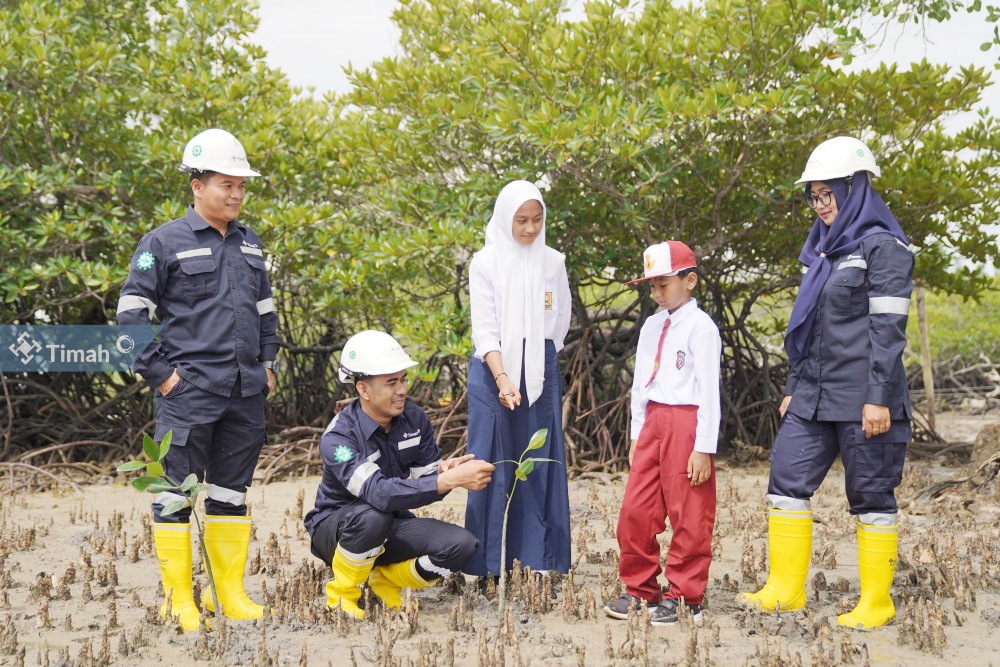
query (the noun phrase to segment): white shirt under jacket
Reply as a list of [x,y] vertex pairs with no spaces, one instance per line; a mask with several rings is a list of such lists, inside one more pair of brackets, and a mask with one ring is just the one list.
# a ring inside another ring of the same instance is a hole
[[[489,351],[500,351],[500,323],[503,312],[501,291],[495,288],[478,257],[474,256],[470,264],[469,290],[470,294],[472,335],[475,357],[481,361]],[[545,266],[546,272],[544,288],[537,298],[545,301],[544,320],[544,337],[553,341],[557,352],[561,350],[570,325],[571,315],[571,299],[564,256],[554,249],[546,248]],[[509,270],[518,270],[515,266]]]
[[[631,398],[631,439],[637,439],[645,421],[647,404],[651,402],[669,405],[696,405],[698,409],[694,451],[709,454],[716,454],[721,417],[720,394],[721,340],[717,326],[708,315],[697,306],[696,300],[692,299],[671,314],[664,310],[648,317],[641,330],[638,342]],[[664,322],[669,317],[671,321],[662,349],[659,369],[652,384],[646,386],[652,371],[658,343]]]

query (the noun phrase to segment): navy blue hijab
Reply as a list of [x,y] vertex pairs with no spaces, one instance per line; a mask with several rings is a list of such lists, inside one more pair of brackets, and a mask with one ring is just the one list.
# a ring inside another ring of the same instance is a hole
[[[790,366],[793,366],[806,356],[811,340],[814,321],[820,293],[832,270],[831,257],[836,257],[858,250],[863,239],[878,233],[889,233],[908,246],[908,240],[900,225],[878,194],[871,188],[868,172],[862,171],[854,174],[850,182],[845,178],[822,181],[833,191],[838,207],[838,213],[832,225],[828,227],[818,216],[799,255],[800,262],[808,267],[795,301],[784,340],[784,344]],[[807,194],[812,183],[806,183]]]

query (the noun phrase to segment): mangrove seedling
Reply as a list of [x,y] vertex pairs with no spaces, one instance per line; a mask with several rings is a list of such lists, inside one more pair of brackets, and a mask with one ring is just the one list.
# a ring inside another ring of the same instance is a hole
[[536,463],[545,462],[560,462],[552,459],[526,456],[530,451],[537,450],[544,446],[549,430],[544,428],[535,432],[531,437],[527,446],[518,460],[503,460],[495,462],[494,466],[503,463],[513,463],[516,467],[514,471],[515,479],[508,496],[503,518],[501,541],[500,566],[500,577],[498,594],[499,600],[499,612],[502,618],[505,611],[507,588],[506,543],[509,510],[518,482],[526,481],[529,474],[533,472]]
[[159,444],[147,434],[143,434],[143,452],[150,462],[135,460],[124,463],[117,468],[118,472],[126,473],[142,470],[143,474],[131,481],[131,486],[136,490],[151,493],[171,492],[184,498],[166,504],[160,512],[161,516],[168,516],[189,507],[196,526],[196,534],[205,566],[215,609],[220,616],[222,611],[218,598],[213,574],[204,541],[204,532],[195,508],[198,495],[207,490],[207,485],[198,481],[196,473],[190,473],[180,484],[165,474],[163,462],[170,448],[172,439],[172,429],[164,435]]

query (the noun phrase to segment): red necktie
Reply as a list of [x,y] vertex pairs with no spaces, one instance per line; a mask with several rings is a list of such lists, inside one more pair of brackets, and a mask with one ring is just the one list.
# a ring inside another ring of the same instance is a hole
[[671,323],[671,319],[668,317],[665,321],[659,339],[651,375],[645,386],[648,387],[653,381],[659,368],[663,345],[667,331]]

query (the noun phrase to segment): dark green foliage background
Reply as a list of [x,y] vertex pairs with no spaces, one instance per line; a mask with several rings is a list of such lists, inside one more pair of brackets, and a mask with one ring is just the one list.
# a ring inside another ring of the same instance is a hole
[[[974,105],[990,74],[975,68],[952,69],[926,62],[847,74],[836,66],[868,48],[859,26],[893,20],[937,20],[962,10],[981,13],[987,38],[998,10],[962,2],[709,1],[694,9],[651,0],[638,10],[623,0],[588,2],[584,22],[564,21],[559,0],[408,0],[393,15],[401,31],[399,54],[352,73],[352,93],[315,100],[292,86],[253,43],[254,3],[203,1],[184,8],[164,0],[97,3],[78,0],[0,2],[0,319],[5,322],[105,323],[113,320],[118,292],[136,242],[144,232],[180,214],[188,200],[187,179],[175,169],[186,140],[212,125],[235,132],[264,176],[252,182],[243,218],[265,239],[286,343],[287,371],[269,408],[271,425],[322,424],[345,391],[334,382],[330,364],[348,335],[366,326],[392,330],[424,364],[417,400],[444,399],[445,437],[460,447],[464,370],[470,347],[466,268],[501,185],[517,177],[546,182],[550,243],[567,254],[574,297],[574,323],[563,359],[573,464],[612,461],[623,454],[628,366],[641,319],[651,311],[647,298],[620,288],[620,279],[637,274],[641,249],[664,238],[683,238],[698,251],[704,277],[699,299],[721,325],[726,345],[724,437],[769,444],[782,368],[774,334],[784,322],[760,316],[758,299],[781,300],[798,282],[797,254],[811,220],[793,183],[813,146],[837,133],[861,136],[877,153],[884,175],[876,184],[917,247],[917,275],[942,294],[977,296],[990,282],[976,270],[944,271],[959,259],[987,262],[997,257],[1000,131],[989,113],[962,131],[947,131],[942,121]],[[6,375],[5,453],[81,437],[52,425],[46,411],[69,410],[94,438],[131,448],[152,415],[148,392],[129,377],[31,377]]]

